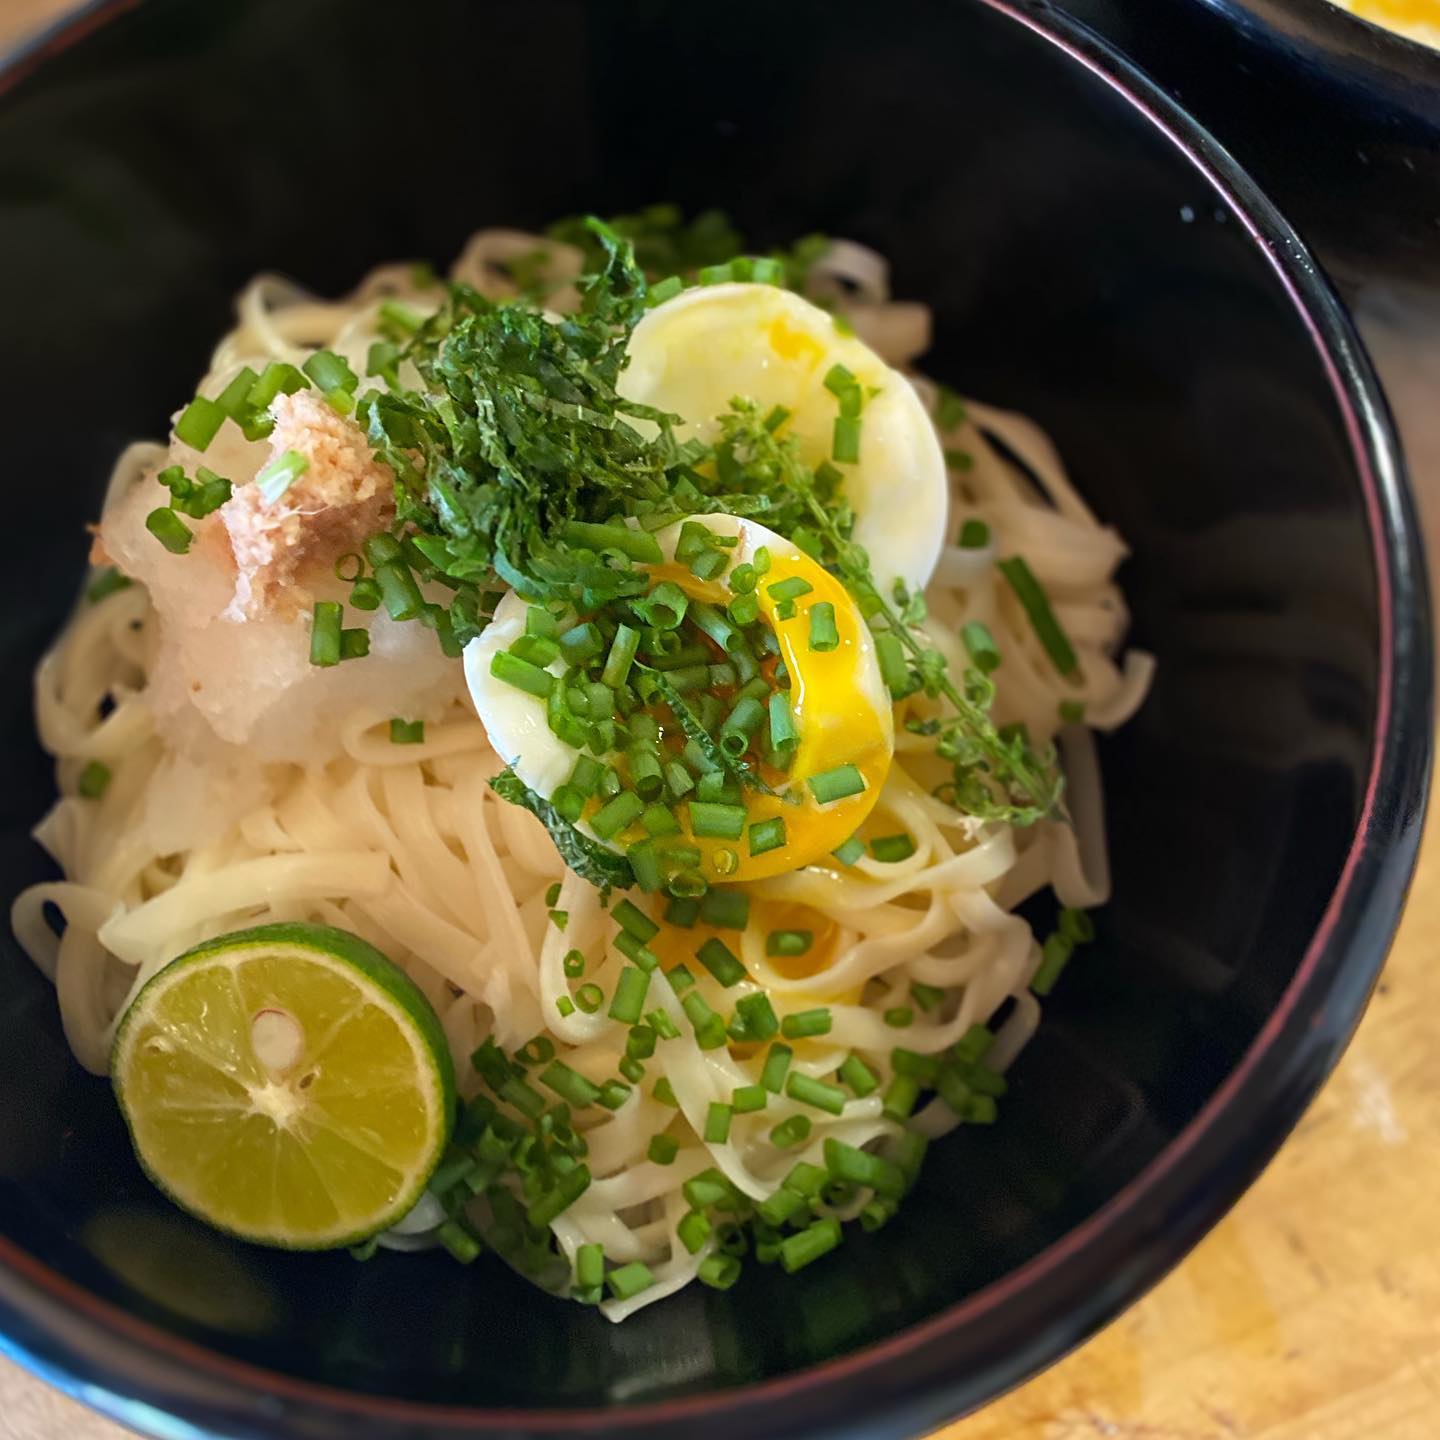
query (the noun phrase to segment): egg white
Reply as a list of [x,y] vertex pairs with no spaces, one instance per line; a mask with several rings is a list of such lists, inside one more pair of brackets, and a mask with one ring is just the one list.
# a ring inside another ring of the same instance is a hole
[[868,550],[875,578],[887,591],[897,577],[914,589],[923,589],[933,574],[944,543],[948,511],[947,471],[936,431],[914,387],[857,338],[839,333],[833,316],[791,291],[764,284],[731,283],[693,288],[656,307],[636,327],[618,387],[622,396],[682,416],[681,439],[697,436],[708,443],[719,438],[718,419],[737,395],[756,401],[764,412],[779,404],[793,413],[781,433],[797,436],[804,461],[813,466],[830,457],[838,400],[823,384],[835,364],[844,365],[870,392],[863,410],[859,463],[843,466],[845,494],[856,513],[855,539]]

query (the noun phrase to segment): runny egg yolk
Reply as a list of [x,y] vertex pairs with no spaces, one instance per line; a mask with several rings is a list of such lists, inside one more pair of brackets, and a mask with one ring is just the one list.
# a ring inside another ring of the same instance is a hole
[[[790,682],[789,700],[800,742],[787,777],[770,776],[774,789],[787,791],[786,797],[746,790],[747,830],[739,841],[690,837],[702,856],[701,872],[709,882],[744,883],[786,873],[823,859],[852,835],[874,807],[893,759],[893,709],[880,675],[869,630],[850,595],[836,578],[787,540],[752,521],[719,515],[701,518],[709,530],[737,537],[726,574],[742,563],[753,563],[757,550],[768,549],[771,566],[755,588],[762,618],[774,631]],[[696,599],[723,606],[731,595],[723,575],[714,581],[698,581],[684,566],[670,562],[653,570],[657,580],[671,580]],[[850,763],[858,769],[866,787],[861,793],[824,804],[817,802],[807,780]],[[832,604],[840,643],[830,651],[810,647],[810,607],[819,601]],[[777,818],[784,822],[784,845],[752,855],[748,826]],[[786,619],[772,589],[794,579],[811,587],[794,602],[794,613]],[[663,552],[672,555],[680,532],[678,526],[657,536]],[[681,807],[681,825],[691,834],[685,807]]]
[[1440,0],[1334,0],[1343,8],[1368,21],[1391,28],[1423,43],[1434,45],[1440,42]]
[[[762,691],[744,698],[760,719],[747,733],[745,785],[730,775],[716,797],[703,798],[706,775],[687,747],[700,708],[730,715],[742,697],[734,676],[709,690],[677,692],[683,710],[651,695],[644,709],[656,738],[655,762],[692,775],[688,794],[653,774],[642,801],[637,788],[614,797],[627,812],[619,823],[601,814],[610,803],[594,783],[567,819],[587,838],[628,856],[643,887],[641,857],[647,855],[664,882],[685,871],[688,884],[741,884],[780,875],[824,860],[859,829],[880,797],[893,757],[893,708],[865,621],[842,583],[784,537],[748,519],[721,514],[691,518],[655,533],[660,562],[646,565],[651,592],[667,581],[720,613],[736,595],[728,581],[738,566],[769,565],[753,584],[758,630],[742,644],[749,665],[757,667]],[[545,799],[564,797],[578,766],[606,770],[621,789],[633,782],[634,753],[626,739],[610,752],[579,750],[552,721],[551,704],[580,683],[567,675],[563,655],[550,664],[548,678],[526,662],[526,688],[507,682],[503,671],[526,634],[527,604],[512,592],[501,601],[491,626],[465,649],[466,680],[492,746],[526,786]],[[726,559],[720,574],[702,580],[675,558],[687,525],[703,527]],[[790,715],[796,737],[786,765],[768,739],[776,711]],[[690,627],[686,643],[709,647],[707,665],[690,664],[689,671],[717,668],[727,659],[713,633]],[[811,647],[815,605],[830,606],[835,635],[818,632],[820,647]],[[638,685],[648,667],[642,649],[633,675]],[[821,782],[822,800],[809,782],[838,771]],[[694,812],[711,822],[696,825]]]

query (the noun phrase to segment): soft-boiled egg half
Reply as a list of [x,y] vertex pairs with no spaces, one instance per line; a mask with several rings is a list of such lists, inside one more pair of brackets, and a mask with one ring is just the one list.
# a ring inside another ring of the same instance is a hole
[[797,437],[801,460],[814,467],[831,457],[838,403],[824,381],[836,364],[849,369],[866,392],[857,462],[843,465],[844,492],[856,515],[854,539],[868,550],[873,575],[887,593],[896,578],[918,591],[929,582],[943,547],[948,505],[946,466],[934,427],[914,387],[853,335],[842,334],[833,316],[791,291],[755,282],[696,287],[656,307],[636,326],[617,388],[627,398],[682,417],[679,437],[713,442],[719,437],[719,420],[736,396],[756,401],[763,414],[780,405],[791,413],[781,434]]
[[[747,786],[706,809],[699,784],[653,790],[644,815],[637,813],[618,831],[600,819],[605,795],[591,795],[572,822],[581,832],[621,853],[646,843],[699,856],[698,873],[708,883],[740,883],[782,874],[823,859],[852,836],[878,799],[893,757],[893,711],[865,621],[843,585],[791,542],[753,521],[719,513],[694,517],[656,533],[661,562],[644,566],[656,587],[667,581],[683,590],[691,603],[721,611],[734,596],[727,582],[737,567],[769,564],[752,591],[758,603],[758,626],[770,628],[776,642],[762,669],[770,694],[784,696],[795,734],[783,772],[756,759],[766,730],[758,726],[749,764],[774,793]],[[468,687],[493,748],[531,790],[550,799],[569,786],[586,753],[560,737],[533,675],[527,690],[505,680],[506,656],[525,636],[531,606],[513,591],[501,601],[491,625],[465,648],[464,665]],[[699,525],[725,547],[726,567],[704,580],[675,558],[688,527]],[[660,758],[678,761],[687,736],[663,700],[649,702],[646,713],[659,719]],[[566,673],[567,661],[558,657],[546,668],[558,686]],[[727,653],[718,643],[706,658],[724,672]],[[720,682],[727,708],[738,697],[733,682]],[[660,804],[671,818],[654,814],[649,805]],[[623,754],[607,758],[623,770]]]

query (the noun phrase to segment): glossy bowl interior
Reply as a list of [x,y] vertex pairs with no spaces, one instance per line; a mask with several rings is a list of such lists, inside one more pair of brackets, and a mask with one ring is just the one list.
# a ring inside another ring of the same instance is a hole
[[192,386],[240,284],[265,267],[334,293],[391,256],[451,256],[471,229],[673,198],[692,208],[722,204],[762,243],[819,228],[877,245],[893,259],[897,291],[933,304],[939,339],[927,368],[958,387],[1033,415],[1052,432],[1098,513],[1129,537],[1133,639],[1160,657],[1155,692],[1134,724],[1103,744],[1117,891],[1092,952],[1076,963],[1018,1068],[999,1125],[945,1141],[900,1218],[792,1280],[754,1266],[729,1294],[693,1290],[618,1327],[541,1295],[486,1258],[469,1271],[436,1257],[282,1256],[228,1242],[176,1213],[139,1175],[107,1088],[69,1061],[49,988],[7,938],[0,947],[0,1313],[13,1350],[132,1423],[161,1433],[163,1409],[229,1435],[909,1433],[977,1402],[1070,1346],[1155,1278],[1224,1210],[1292,1124],[1353,1026],[1387,945],[1412,857],[1430,734],[1420,564],[1383,408],[1343,318],[1290,234],[1245,179],[1171,111],[1113,58],[1034,4],[1030,18],[1070,36],[1065,49],[998,3],[739,1],[716,11],[655,0],[408,0],[151,0],[108,6],[12,71],[0,100],[0,393],[7,397],[10,558],[0,572],[5,783],[0,794],[0,886],[8,896],[48,869],[26,835],[53,792],[30,722],[29,674],[73,596],[105,473],[123,441],[157,433]]

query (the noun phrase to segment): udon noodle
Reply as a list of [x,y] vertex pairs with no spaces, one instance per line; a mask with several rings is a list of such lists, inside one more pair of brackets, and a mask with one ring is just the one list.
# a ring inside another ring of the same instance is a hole
[[[83,1066],[103,1075],[119,1017],[145,982],[178,953],[214,934],[269,921],[320,921],[360,934],[401,965],[438,1011],[465,1090],[479,1084],[467,1060],[487,1036],[509,1051],[542,1034],[581,1072],[611,1072],[624,1054],[626,1029],[601,1013],[561,1015],[556,1002],[572,992],[563,957],[577,949],[589,956],[587,977],[608,993],[625,961],[612,944],[599,891],[567,870],[539,822],[496,796],[488,782],[503,768],[467,698],[461,666],[377,637],[363,687],[327,675],[315,695],[268,674],[304,743],[269,743],[264,716],[225,735],[175,693],[200,661],[175,641],[178,599],[134,584],[82,602],[35,680],[39,736],[56,759],[59,800],[35,833],[64,876],[28,889],[13,906],[14,931],[57,990],[66,1036]],[[806,868],[753,884],[751,898],[771,915],[817,915],[827,938],[810,965],[770,957],[754,925],[736,940],[750,980],[777,1001],[826,996],[834,1021],[828,1037],[795,1057],[797,1071],[823,1077],[855,1050],[883,1071],[897,1032],[884,1019],[919,985],[944,988],[947,1004],[914,1014],[902,1040],[914,1053],[938,1055],[978,1023],[1000,1020],[990,1065],[1003,1072],[1038,1026],[1040,1005],[1028,987],[1042,950],[1017,905],[1049,886],[1064,906],[1094,907],[1110,887],[1093,731],[1122,725],[1144,698],[1153,662],[1137,651],[1116,662],[1129,618],[1114,576],[1126,546],[1086,508],[1048,439],[1024,419],[971,401],[944,435],[954,505],[987,521],[991,542],[978,549],[946,544],[927,595],[931,643],[962,666],[961,626],[982,620],[1006,659],[997,674],[996,722],[1024,725],[1037,745],[1056,738],[1068,781],[1068,816],[1023,827],[974,820],[930,792],[944,778],[924,737],[901,730],[878,808],[882,826],[914,837],[909,859]],[[895,1131],[877,1093],[816,1117],[807,1145],[779,1159],[748,1142],[795,1106],[783,1098],[762,1117],[739,1116],[724,1144],[701,1140],[708,1105],[754,1078],[730,1049],[700,1050],[675,997],[660,987],[680,1033],[648,1062],[651,1081],[664,1076],[694,1134],[669,1166],[647,1159],[647,1143],[674,1115],[645,1085],[622,1108],[581,1119],[594,1183],[553,1225],[561,1255],[598,1241],[612,1262],[645,1261],[656,1281],[641,1294],[603,1307],[615,1320],[686,1285],[703,1259],[676,1242],[685,1181],[712,1165],[756,1202],[772,1194],[790,1163],[819,1157],[827,1136],[864,1146]],[[359,364],[376,335],[377,306],[387,298],[426,304],[411,266],[384,266],[343,302],[324,302],[271,275],[257,278],[238,299],[239,325],[220,343],[199,393],[214,396],[243,365],[301,360],[322,345]],[[837,241],[809,274],[809,294],[839,307],[884,359],[908,372],[930,335],[926,307],[890,299],[885,261],[861,246]],[[580,254],[530,235],[492,230],[473,237],[453,273],[491,297],[513,293],[512,261],[545,249],[555,310],[574,305]],[[1078,683],[1057,675],[1021,606],[994,566],[997,545],[1024,554],[1081,660]],[[135,445],[118,462],[100,535],[114,559],[112,516],[167,457],[165,446]],[[258,682],[240,653],[206,674],[213,710],[238,708]],[[392,745],[385,726],[402,702],[428,722],[422,744]],[[414,1248],[437,1221],[427,1200],[383,1243]],[[910,1123],[931,1138],[954,1127],[956,1116],[937,1096]],[[112,775],[100,799],[80,794],[81,774],[96,761]],[[1061,724],[1061,704],[1083,705],[1084,723]],[[912,381],[932,408],[937,388],[917,373]]]

